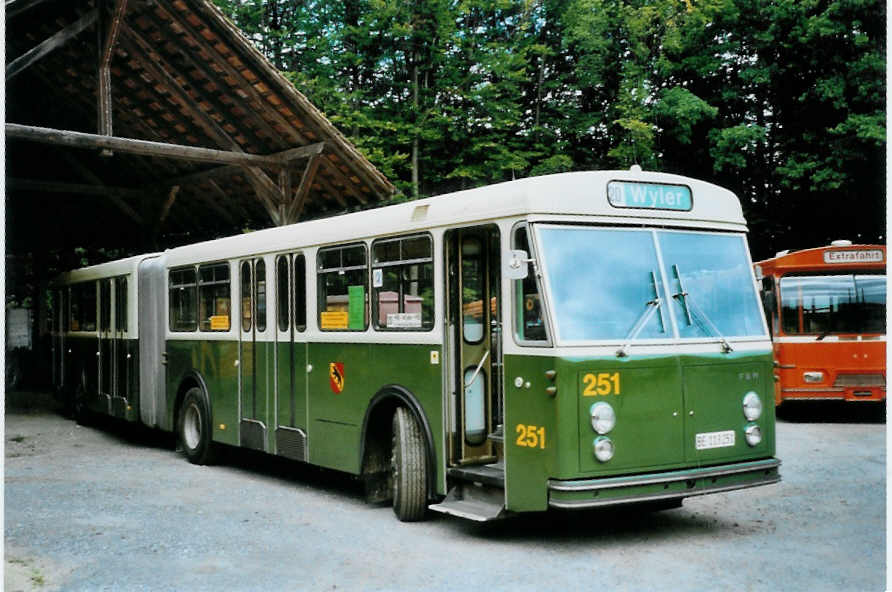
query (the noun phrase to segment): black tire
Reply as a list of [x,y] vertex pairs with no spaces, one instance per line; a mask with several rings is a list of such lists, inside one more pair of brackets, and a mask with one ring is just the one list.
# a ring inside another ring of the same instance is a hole
[[191,387],[186,393],[179,408],[177,432],[180,443],[186,456],[190,463],[201,465],[211,464],[214,459],[214,446],[212,440],[212,429],[209,410],[202,390],[197,387]]
[[397,407],[393,417],[392,448],[391,467],[393,490],[393,509],[399,520],[405,522],[418,521],[424,519],[427,497],[427,471],[425,443],[420,426],[412,413],[406,407]]

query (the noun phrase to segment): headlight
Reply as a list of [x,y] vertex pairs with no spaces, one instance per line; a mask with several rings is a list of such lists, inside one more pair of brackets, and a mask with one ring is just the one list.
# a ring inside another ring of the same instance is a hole
[[600,462],[606,462],[613,458],[615,450],[613,442],[607,437],[602,436],[594,439],[593,448],[594,454]]
[[761,442],[761,431],[758,425],[752,424],[745,427],[745,438],[748,444],[753,447],[757,445]]
[[745,418],[749,421],[755,421],[761,416],[762,410],[762,403],[758,395],[754,391],[750,391],[743,397],[743,411]]
[[597,402],[592,405],[590,409],[592,428],[598,433],[603,435],[609,433],[614,427],[616,423],[616,417],[615,412],[611,405],[605,402]]
[[804,382],[809,383],[818,383],[823,382],[824,378],[824,373],[820,371],[809,371],[803,373],[803,378]]

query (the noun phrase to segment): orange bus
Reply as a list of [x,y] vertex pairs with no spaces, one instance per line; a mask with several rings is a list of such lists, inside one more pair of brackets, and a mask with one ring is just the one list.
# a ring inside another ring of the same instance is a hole
[[784,400],[829,399],[852,401],[884,401],[886,391],[885,370],[886,348],[886,247],[882,245],[854,245],[849,241],[834,241],[828,246],[791,252],[782,250],[773,258],[755,263],[755,276],[762,281],[762,299],[773,340],[776,370],[775,403],[779,406]]

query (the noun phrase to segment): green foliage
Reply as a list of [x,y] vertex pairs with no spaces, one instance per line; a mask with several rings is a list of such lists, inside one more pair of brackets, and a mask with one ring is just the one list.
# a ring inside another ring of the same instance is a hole
[[[866,241],[883,237],[885,122],[885,4],[877,0],[423,0],[214,0],[257,46],[310,98],[406,196],[423,196],[520,177],[566,171],[629,166],[633,164],[703,178],[734,189],[741,197],[761,256],[783,248],[808,247],[843,235]],[[838,203],[857,204],[838,214]]]

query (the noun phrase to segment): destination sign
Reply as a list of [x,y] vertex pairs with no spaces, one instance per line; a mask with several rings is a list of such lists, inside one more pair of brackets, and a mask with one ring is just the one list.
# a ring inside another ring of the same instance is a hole
[[824,252],[824,262],[830,264],[853,263],[868,263],[883,262],[884,258],[882,249],[870,249],[868,250],[833,250]]
[[638,208],[664,210],[687,211],[692,210],[692,197],[691,190],[687,186],[679,185],[618,181],[612,181],[607,184],[608,201],[612,206],[622,208]]

